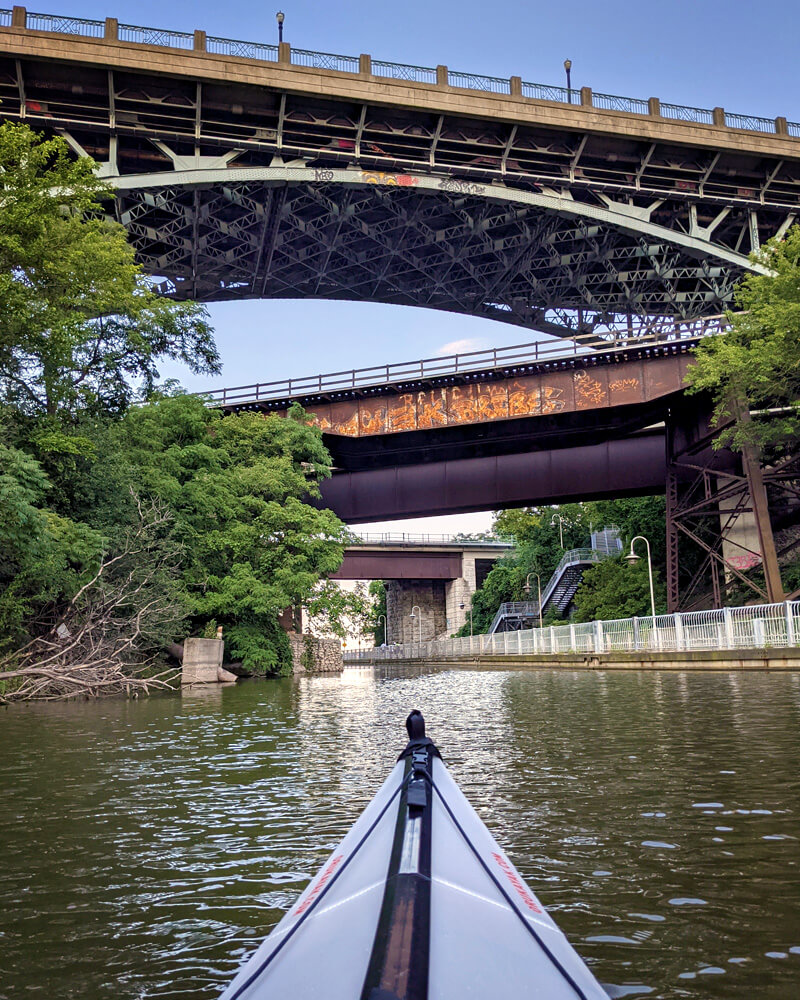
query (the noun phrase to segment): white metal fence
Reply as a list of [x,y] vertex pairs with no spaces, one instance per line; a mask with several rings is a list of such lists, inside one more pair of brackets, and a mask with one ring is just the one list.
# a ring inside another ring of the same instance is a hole
[[793,647],[800,644],[800,600],[780,604],[749,606],[708,611],[575,624],[408,644],[345,652],[345,663],[399,660],[460,660],[484,654],[515,654],[604,653],[616,651],[670,652]]

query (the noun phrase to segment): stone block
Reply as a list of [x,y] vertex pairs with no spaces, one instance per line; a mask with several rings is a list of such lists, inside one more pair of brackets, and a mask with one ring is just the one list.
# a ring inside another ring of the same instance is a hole
[[290,632],[288,635],[292,651],[293,663],[293,673],[298,674],[325,672],[337,672],[343,670],[343,659],[341,643],[338,639],[321,638],[312,635]]
[[224,641],[215,639],[187,638],[184,643],[181,684],[194,684],[219,683],[221,679],[220,672],[227,675],[226,679],[236,679],[226,671],[222,671],[222,664],[224,649]]

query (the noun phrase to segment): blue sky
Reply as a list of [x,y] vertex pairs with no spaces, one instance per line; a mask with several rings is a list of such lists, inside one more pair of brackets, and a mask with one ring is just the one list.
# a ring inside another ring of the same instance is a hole
[[[762,0],[757,4],[740,0],[573,0],[569,3],[459,0],[407,0],[397,3],[363,0],[280,0],[285,17],[284,39],[296,47],[346,54],[371,53],[375,58],[502,76],[519,75],[532,82],[564,83],[563,59],[572,59],[572,86],[588,85],[597,91],[705,107],[723,106],[729,111],[800,120],[796,41],[800,35],[800,7],[795,0]],[[520,343],[531,338],[525,332],[495,322],[403,307],[317,301],[262,302],[214,304],[210,309],[224,366],[223,376],[208,381],[166,365],[163,374],[179,378],[190,389],[243,384],[432,356],[457,343],[466,350]],[[225,37],[277,42],[275,14],[279,6],[241,0],[157,3],[152,0],[43,0],[31,10],[92,18],[117,17],[121,22],[190,31],[197,28]],[[429,531],[443,530],[432,522]]]

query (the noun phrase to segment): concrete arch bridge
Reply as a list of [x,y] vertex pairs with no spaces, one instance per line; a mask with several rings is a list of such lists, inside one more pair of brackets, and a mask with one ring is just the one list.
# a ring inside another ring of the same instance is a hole
[[0,9],[0,115],[65,135],[77,153],[92,155],[117,191],[115,212],[130,234],[142,262],[172,296],[207,300],[314,297],[407,304],[482,316],[566,337],[601,330],[612,321],[636,327],[643,317],[693,318],[717,313],[730,302],[733,285],[749,266],[747,255],[768,237],[785,232],[800,212],[800,125],[790,122],[607,95],[464,73],[356,58],[129,25]]

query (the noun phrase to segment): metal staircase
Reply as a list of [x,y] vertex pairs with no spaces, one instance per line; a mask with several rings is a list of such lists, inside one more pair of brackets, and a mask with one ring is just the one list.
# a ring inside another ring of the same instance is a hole
[[[623,548],[618,528],[612,527],[592,534],[592,548],[579,548],[566,551],[541,594],[542,614],[551,605],[563,615],[571,604],[586,568],[607,558],[618,555]],[[527,602],[508,602],[501,604],[487,633],[514,631],[534,627],[539,623],[539,601]]]

